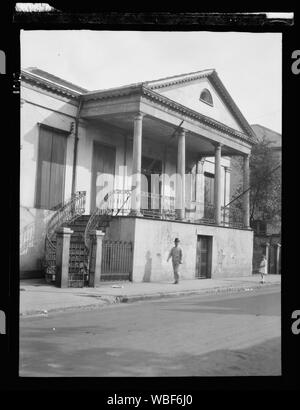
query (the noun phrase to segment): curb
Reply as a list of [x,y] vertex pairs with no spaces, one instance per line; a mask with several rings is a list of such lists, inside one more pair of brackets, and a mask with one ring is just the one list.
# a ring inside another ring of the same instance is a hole
[[[230,292],[251,291],[262,288],[262,285],[254,285],[255,286],[223,287],[218,287],[207,289],[192,290],[173,292],[168,292],[164,293],[162,292],[154,294],[147,294],[128,296],[124,295],[119,297],[120,299],[120,303],[128,303],[145,300],[158,299],[169,297],[186,296],[190,295],[205,294],[230,293]],[[270,283],[263,285],[264,287],[269,286],[279,286],[281,283]]]
[[97,303],[87,305],[71,306],[67,307],[55,308],[48,310],[37,310],[27,311],[20,313],[20,318],[33,317],[39,316],[46,317],[48,313],[61,312],[65,312],[75,310],[90,310],[115,304],[128,303],[132,303],[140,301],[155,300],[166,298],[203,294],[211,294],[230,293],[246,291],[251,291],[271,286],[280,286],[280,283],[265,283],[264,285],[258,284],[245,286],[218,287],[207,289],[202,289],[171,292],[161,292],[153,294],[127,295],[105,296],[101,296],[97,298]]

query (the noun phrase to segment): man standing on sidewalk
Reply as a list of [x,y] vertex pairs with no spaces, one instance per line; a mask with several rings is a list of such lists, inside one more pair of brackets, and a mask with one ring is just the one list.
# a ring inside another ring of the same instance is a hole
[[168,257],[167,261],[167,263],[171,257],[172,259],[173,269],[175,282],[174,283],[174,284],[178,284],[179,282],[179,265],[182,264],[183,253],[181,248],[182,247],[178,246],[179,242],[180,242],[178,238],[175,238],[174,243],[175,245],[171,250]]

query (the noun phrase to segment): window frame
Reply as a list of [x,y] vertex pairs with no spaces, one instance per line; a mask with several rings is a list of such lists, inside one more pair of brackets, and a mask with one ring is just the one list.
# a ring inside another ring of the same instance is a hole
[[[205,103],[212,107],[213,107],[213,100],[211,92],[206,88],[205,88],[201,91],[199,99],[200,101]],[[201,97],[203,93],[207,93],[211,100],[211,102],[206,100]]]

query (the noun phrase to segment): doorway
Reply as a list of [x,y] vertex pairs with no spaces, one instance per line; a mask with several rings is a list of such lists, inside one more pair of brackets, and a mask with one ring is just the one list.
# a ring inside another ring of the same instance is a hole
[[97,179],[99,175],[104,174],[111,174],[114,179],[115,171],[116,148],[112,146],[105,145],[94,140],[93,147],[92,172],[91,193],[91,213],[96,207],[96,203],[97,197],[103,186],[101,186],[97,183]]
[[142,162],[141,166],[142,170],[142,174],[147,178],[142,180],[142,184],[141,188],[142,192],[141,205],[141,210],[144,215],[150,214],[152,215],[159,214],[161,207],[161,196],[162,184],[160,180],[156,181],[151,179],[151,175],[155,174],[160,176],[162,172],[162,161],[157,159],[149,158],[142,155]]
[[211,278],[211,273],[212,251],[212,236],[197,235],[197,239],[196,262],[196,278],[200,279],[204,279]]

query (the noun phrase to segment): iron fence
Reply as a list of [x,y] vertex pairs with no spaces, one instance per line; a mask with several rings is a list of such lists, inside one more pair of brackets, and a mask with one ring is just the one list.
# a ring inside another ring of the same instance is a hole
[[50,246],[49,242],[46,242],[46,253],[47,257],[42,260],[43,270],[44,268],[46,282],[50,283],[55,281],[56,271],[56,242],[52,242],[53,246]]
[[100,279],[102,281],[129,280],[131,280],[132,270],[132,258],[133,254],[132,249],[132,243],[123,241],[107,241],[103,241],[102,250],[101,276]]
[[82,287],[88,284],[88,264],[87,251],[84,242],[79,240],[77,241],[71,241],[70,245],[69,254],[69,260],[68,283],[68,287]]

